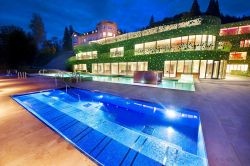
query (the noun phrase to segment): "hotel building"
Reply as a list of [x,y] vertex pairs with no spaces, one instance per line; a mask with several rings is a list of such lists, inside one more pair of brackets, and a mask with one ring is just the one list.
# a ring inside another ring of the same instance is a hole
[[150,70],[159,71],[163,71],[165,78],[177,78],[184,74],[193,74],[196,78],[207,79],[221,79],[225,78],[226,74],[232,71],[245,71],[249,70],[250,60],[250,21],[246,21],[227,24],[221,24],[220,18],[213,16],[201,16],[174,22],[170,24],[156,27],[140,31],[119,35],[116,24],[111,22],[102,22],[97,25],[97,30],[92,33],[96,35],[84,35],[74,34],[73,38],[74,50],[76,54],[74,57],[70,58],[69,63],[75,71],[82,71],[100,75],[117,75],[132,76],[134,71],[145,71]]

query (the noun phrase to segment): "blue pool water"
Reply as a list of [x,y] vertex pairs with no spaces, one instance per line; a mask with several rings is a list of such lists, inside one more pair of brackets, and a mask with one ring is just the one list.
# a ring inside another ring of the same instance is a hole
[[13,96],[14,99],[29,111],[72,144],[99,164],[108,165],[193,165],[207,165],[207,161],[200,120],[198,113],[187,109],[178,109],[171,107],[165,107],[161,105],[137,100],[128,99],[104,93],[71,88],[66,91],[59,89],[27,94]]
[[[92,74],[81,74],[82,77],[91,77],[93,81],[108,82],[113,83],[117,83],[135,85],[148,86],[160,88],[175,89],[189,91],[195,91],[195,88],[194,83],[180,83],[176,80],[167,80],[163,79],[161,84],[156,85],[142,84],[134,83],[132,77],[112,76],[90,75]],[[50,74],[42,74],[46,76],[50,76],[52,77],[56,76],[55,72]],[[70,76],[65,74],[64,77],[68,77]]]

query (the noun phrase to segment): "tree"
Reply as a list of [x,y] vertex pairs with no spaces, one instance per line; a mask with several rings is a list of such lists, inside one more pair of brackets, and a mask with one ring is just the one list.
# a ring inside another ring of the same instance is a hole
[[27,65],[32,65],[34,58],[37,53],[37,49],[34,40],[33,36],[26,34],[21,28],[12,26],[6,26],[4,31],[0,31],[3,41],[2,49],[0,53],[0,54],[4,56],[0,59],[4,60],[0,62],[2,66],[2,64],[9,68],[18,68]]
[[65,27],[63,39],[63,49],[66,50],[72,50],[72,45],[71,36],[69,31],[67,27]]
[[29,26],[32,32],[32,34],[36,42],[37,46],[40,46],[43,42],[44,41],[46,40],[46,36],[44,24],[40,15],[34,13],[32,16],[32,20],[31,18],[30,24]]
[[150,19],[149,26],[149,27],[153,27],[155,22],[153,14]]
[[206,14],[209,15],[220,17],[220,11],[219,4],[218,0],[210,0],[209,5],[207,9]]
[[71,24],[69,27],[69,32],[70,36],[72,36],[74,32],[73,26]]
[[196,16],[200,16],[201,14],[200,7],[198,3],[198,0],[194,0],[194,1],[191,8],[190,13],[190,15],[191,17]]

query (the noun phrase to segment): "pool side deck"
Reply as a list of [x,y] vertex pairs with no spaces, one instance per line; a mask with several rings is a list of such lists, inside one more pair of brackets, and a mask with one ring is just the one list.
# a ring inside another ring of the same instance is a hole
[[[153,88],[148,87],[98,82],[88,82],[71,84],[84,89],[98,90],[119,95],[126,97],[151,101],[173,106],[190,108],[200,111],[203,128],[203,132],[205,140],[209,163],[210,166],[219,166],[223,165],[230,166],[247,166],[250,162],[250,105],[250,80],[243,79],[239,81],[205,80],[197,83],[195,92]],[[31,78],[25,80],[11,79],[0,79],[0,165],[28,165],[32,163],[32,165],[91,165],[95,164],[55,133],[26,111],[13,100],[9,96],[14,94],[33,91],[41,89],[50,89],[55,87],[53,79]]]
[[55,88],[54,79],[48,79],[33,78],[25,79],[0,79],[0,166],[19,166],[25,165],[42,166],[46,165],[51,166],[70,166],[68,165],[80,166],[84,165],[88,166],[95,165],[89,158],[85,156],[53,131],[28,112],[11,98],[10,95],[46,89],[50,89]]

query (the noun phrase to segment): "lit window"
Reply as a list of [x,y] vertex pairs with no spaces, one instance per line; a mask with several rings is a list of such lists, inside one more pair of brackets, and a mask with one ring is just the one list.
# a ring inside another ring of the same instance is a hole
[[120,57],[124,56],[124,47],[117,47],[119,48],[114,48],[110,49],[110,56],[113,57]]
[[226,73],[227,71],[227,73],[231,73],[233,71],[243,71],[243,72],[248,70],[248,64],[228,64],[227,67]]
[[141,44],[135,44],[135,55],[140,55],[144,54],[144,44],[143,43]]
[[240,47],[250,47],[250,40],[243,40],[241,41],[240,42]]
[[247,54],[247,52],[231,52],[229,58],[229,60],[246,60]]
[[250,25],[246,25],[248,26],[243,26],[239,27],[239,34],[249,34],[250,32]]
[[107,35],[108,37],[112,37],[113,35],[113,33],[112,32],[108,32]]
[[106,37],[107,33],[106,35],[106,32],[103,32],[103,37]]

